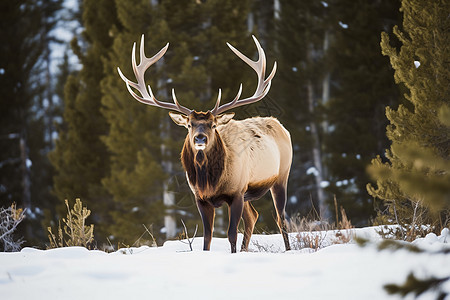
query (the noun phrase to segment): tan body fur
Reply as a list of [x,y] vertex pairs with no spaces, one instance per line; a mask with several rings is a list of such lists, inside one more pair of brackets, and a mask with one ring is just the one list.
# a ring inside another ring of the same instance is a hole
[[[257,219],[258,214],[250,202],[258,199],[270,190],[273,198],[277,214],[277,222],[284,239],[286,250],[290,250],[285,221],[285,209],[287,193],[286,189],[292,158],[292,146],[289,132],[281,125],[277,119],[270,117],[266,118],[258,117],[238,121],[232,120],[233,114],[222,115],[215,117],[209,112],[194,112],[187,116],[170,113],[171,118],[179,125],[184,126],[189,130],[181,155],[181,159],[189,185],[196,198],[196,202],[204,225],[204,249],[209,250],[212,236],[215,208],[219,207],[225,202],[229,207],[229,224],[228,235],[233,253],[236,249],[237,227],[242,216],[244,221],[245,229],[241,250],[246,251]],[[201,143],[197,140],[201,136]]]
[[[238,121],[232,120],[227,124],[217,127],[217,130],[224,143],[226,150],[225,168],[220,181],[221,183],[213,193],[225,193],[229,194],[240,193],[245,193],[249,187],[262,186],[271,186],[276,182],[283,183],[287,181],[292,160],[292,149],[290,135],[288,131],[281,125],[277,119],[271,117],[267,118],[256,117]],[[195,189],[190,188],[195,194]]]

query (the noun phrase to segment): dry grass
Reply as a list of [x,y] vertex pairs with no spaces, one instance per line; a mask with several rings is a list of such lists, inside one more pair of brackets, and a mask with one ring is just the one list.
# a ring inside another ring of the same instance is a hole
[[[306,217],[301,217],[299,216],[292,218],[289,224],[289,232],[296,233],[295,238],[291,242],[291,247],[296,250],[309,249],[313,252],[328,246],[335,244],[345,244],[351,242],[353,238],[353,226],[347,216],[343,207],[340,207],[340,214],[341,218],[339,220],[339,214],[336,213],[336,223],[334,224],[330,223],[325,220],[321,219],[315,210]],[[336,212],[337,211],[337,202],[335,201]]]
[[[291,217],[288,227],[291,249],[294,250],[302,250],[308,252],[315,252],[323,248],[336,244],[344,244],[352,242],[354,238],[353,226],[351,222],[348,218],[344,209],[342,206],[336,215],[336,223],[331,223],[322,219],[319,215],[316,210],[313,209],[307,217],[297,216]],[[284,251],[280,245],[274,245],[270,243],[251,239],[250,244],[253,246],[248,251],[275,253],[279,253]],[[337,203],[335,203],[335,207],[337,208]]]

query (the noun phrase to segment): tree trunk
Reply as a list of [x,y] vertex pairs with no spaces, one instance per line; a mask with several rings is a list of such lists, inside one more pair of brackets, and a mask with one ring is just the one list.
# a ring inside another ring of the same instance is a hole
[[[327,69],[325,74],[324,75],[322,83],[322,106],[326,106],[329,101],[330,95],[330,71],[331,70]],[[326,55],[329,47],[329,33],[327,29],[324,33],[324,38],[323,51],[324,55]],[[325,135],[328,131],[328,122],[326,117],[322,123],[322,128]]]
[[[177,233],[176,220],[174,207],[175,203],[175,196],[173,192],[169,190],[169,182],[173,174],[173,164],[170,158],[171,153],[170,149],[167,149],[165,145],[161,143],[161,155],[163,160],[161,164],[164,171],[168,176],[167,180],[163,184],[163,203],[165,206],[164,226],[166,231],[166,239],[171,239],[176,237]],[[163,119],[160,125],[160,135],[163,141],[164,140],[171,136],[170,135],[170,124],[168,118],[163,118]],[[164,84],[165,76],[163,76],[157,81],[158,89],[162,94],[162,98],[167,99],[169,94],[168,90],[161,88]],[[157,68],[164,68],[164,56],[156,64]],[[152,5],[157,5],[156,3],[152,2]]]
[[[310,123],[311,133],[313,141],[313,148],[312,152],[313,156],[313,162],[317,172],[315,175],[317,197],[319,208],[320,217],[325,220],[329,218],[330,216],[328,209],[325,202],[325,195],[321,184],[323,180],[323,169],[321,155],[321,150],[319,132],[318,126],[313,118]],[[307,84],[308,98],[308,104],[309,112],[313,117],[315,103],[314,90],[311,80],[308,80]]]
[[[31,191],[30,193],[31,184],[29,162],[28,153],[28,149],[26,141],[25,134],[20,137],[20,153],[21,159],[22,181],[22,189],[23,187],[22,199],[24,208],[26,211],[26,215],[31,216]],[[26,226],[25,230],[26,236],[31,237],[32,233],[31,222],[25,222]]]

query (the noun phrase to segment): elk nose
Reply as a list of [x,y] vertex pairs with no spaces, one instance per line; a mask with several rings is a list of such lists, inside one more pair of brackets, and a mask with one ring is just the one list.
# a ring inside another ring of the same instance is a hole
[[197,144],[206,144],[207,138],[205,135],[201,134],[200,134],[196,136],[195,135],[194,142]]

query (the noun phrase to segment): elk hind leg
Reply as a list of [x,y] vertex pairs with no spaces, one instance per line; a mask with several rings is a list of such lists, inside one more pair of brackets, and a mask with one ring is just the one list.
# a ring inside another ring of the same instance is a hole
[[283,238],[285,246],[286,251],[292,250],[290,248],[289,238],[287,230],[287,224],[285,216],[285,209],[287,198],[287,183],[281,184],[276,183],[271,189],[271,192],[274,204],[277,214],[277,224],[279,228]]
[[251,203],[251,202],[248,201],[244,203],[243,217],[244,223],[244,235],[241,247],[241,251],[248,251],[249,242],[255,226],[255,224],[258,218],[258,213],[255,209]]

